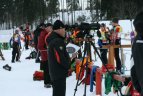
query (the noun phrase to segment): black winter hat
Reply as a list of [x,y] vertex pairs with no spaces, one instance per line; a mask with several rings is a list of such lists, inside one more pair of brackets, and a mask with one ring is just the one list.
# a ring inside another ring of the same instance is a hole
[[17,30],[15,30],[15,34],[18,34],[20,32]]
[[142,32],[143,34],[143,11],[141,11],[141,12],[137,14],[133,23],[136,31],[138,32],[136,33],[141,33]]
[[57,19],[54,23],[53,28],[53,30],[62,29],[60,28],[65,28],[65,26],[62,21],[58,20]]
[[45,27],[54,26],[50,23],[47,23],[46,25],[45,23]]
[[118,23],[119,19],[116,17],[112,19],[113,24],[114,23]]
[[103,23],[99,26],[101,27],[105,27],[107,26]]
[[46,25],[44,23],[40,23],[39,27],[42,27]]

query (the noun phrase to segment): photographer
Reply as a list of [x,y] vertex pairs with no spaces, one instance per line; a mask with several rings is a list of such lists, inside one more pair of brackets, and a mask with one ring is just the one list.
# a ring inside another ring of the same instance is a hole
[[[73,40],[75,45],[80,46],[83,44],[83,41],[79,40],[82,38],[85,38],[81,35],[83,34],[82,29],[81,31],[79,27],[76,23],[73,27],[74,27],[72,36],[74,40]],[[78,58],[81,58],[82,56],[81,50],[79,50],[78,53]]]
[[78,25],[75,25],[73,29],[73,30],[72,34],[73,32],[72,36],[74,40],[74,44],[79,45],[79,41],[75,38],[79,38],[76,36],[78,35],[80,31],[78,27]]
[[71,43],[75,43],[73,41],[72,34],[72,30],[71,26],[67,25],[65,26],[66,28],[65,27],[66,33],[66,44]]
[[48,47],[48,57],[49,71],[52,83],[53,91],[53,96],[65,96],[66,94],[66,78],[68,75],[68,71],[70,68],[70,59],[69,55],[66,50],[66,45],[64,41],[65,39],[65,25],[60,20],[56,20],[54,23],[53,28],[54,31],[50,34],[46,41],[47,41]]

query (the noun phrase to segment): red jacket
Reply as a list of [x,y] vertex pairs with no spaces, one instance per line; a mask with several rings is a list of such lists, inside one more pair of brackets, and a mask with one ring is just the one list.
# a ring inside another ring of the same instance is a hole
[[42,30],[44,31],[41,31],[40,36],[38,38],[38,43],[37,47],[40,52],[41,56],[41,60],[43,61],[47,61],[48,57],[46,56],[48,56],[47,51],[45,40],[45,36],[49,33],[46,32],[46,30]]

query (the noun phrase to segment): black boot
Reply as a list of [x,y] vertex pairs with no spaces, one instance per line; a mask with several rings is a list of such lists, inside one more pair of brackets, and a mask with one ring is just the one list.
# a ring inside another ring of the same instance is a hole
[[51,79],[49,73],[48,61],[44,61],[43,64],[44,76],[44,87],[46,84],[48,88],[50,84],[51,86]]
[[51,84],[44,84],[44,87],[47,88],[51,88]]
[[40,63],[40,59],[39,58],[35,60],[35,63]]
[[44,62],[42,61],[40,61],[40,70],[42,70],[43,72],[44,68]]

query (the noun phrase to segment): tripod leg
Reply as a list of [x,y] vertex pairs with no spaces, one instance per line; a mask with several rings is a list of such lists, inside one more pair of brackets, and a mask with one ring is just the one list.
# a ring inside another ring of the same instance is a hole
[[86,54],[86,44],[88,43],[85,43],[84,49],[84,53],[82,62],[80,71],[78,75],[78,78],[75,89],[74,88],[75,92],[74,90],[74,96],[76,95],[77,88],[79,84],[79,81],[83,68],[84,59]]
[[100,59],[102,63],[105,67],[107,69],[107,73],[109,71],[106,66],[105,62],[104,61],[101,57],[98,51],[97,50],[97,49],[94,44],[94,43],[90,41],[90,42],[94,49],[96,53]]
[[88,59],[87,57],[86,68],[86,72],[85,81],[84,94],[83,96],[86,96],[86,91],[87,87],[86,83],[87,85],[87,81],[88,71]]

